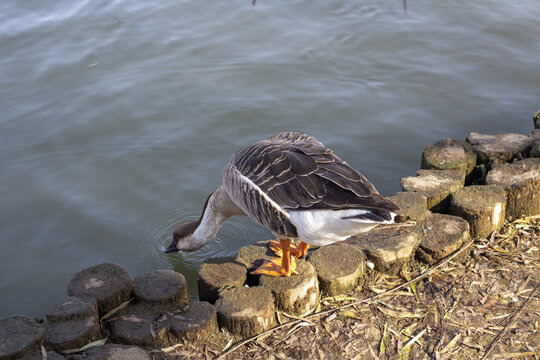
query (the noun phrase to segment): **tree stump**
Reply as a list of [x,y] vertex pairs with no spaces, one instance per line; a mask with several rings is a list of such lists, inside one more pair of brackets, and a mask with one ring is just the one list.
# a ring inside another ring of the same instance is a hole
[[171,270],[158,270],[139,275],[133,279],[133,290],[137,300],[155,309],[164,310],[170,310],[189,302],[189,297],[185,277],[181,274]]
[[88,360],[135,360],[151,360],[151,358],[147,351],[137,346],[129,345],[110,344],[106,344],[102,346],[94,347],[84,352],[84,357],[81,359]]
[[449,209],[449,213],[464,218],[469,224],[472,237],[485,238],[495,231],[500,229],[504,223],[506,207],[506,194],[504,189],[497,185],[476,185],[462,188],[454,193],[451,198]]
[[233,257],[221,257],[219,258],[213,258],[205,260],[199,271],[198,279],[199,299],[213,304],[217,300],[219,291],[224,288],[244,285],[246,281],[247,269],[245,265]]
[[420,241],[419,232],[419,228],[415,226],[405,227],[379,227],[369,232],[353,236],[346,240],[345,243],[356,246],[363,250],[366,256],[373,264],[375,270],[390,274],[397,274],[404,268],[408,266],[414,255]]
[[267,288],[261,286],[249,287],[242,286],[223,290],[220,294],[220,298],[216,302],[216,306],[218,313],[218,323],[230,332],[245,337],[251,337],[269,329],[275,324],[274,311],[275,313],[274,300],[271,293]]
[[[435,213],[420,224],[422,228],[423,233],[416,256],[420,261],[430,264],[432,264],[458,250],[466,241],[470,239],[469,226],[466,220],[460,217],[451,215]],[[460,257],[467,257],[466,253]]]
[[95,299],[91,299],[87,301],[77,298],[71,297],[56,303],[50,307],[46,314],[47,320],[47,343],[54,349],[58,351],[79,348],[87,344],[100,339],[103,337],[98,317],[98,313]]
[[530,157],[540,157],[540,129],[536,129],[531,132],[530,136],[533,141],[533,145],[532,145],[530,153]]
[[6,318],[0,319],[0,360],[8,360],[22,358],[28,355],[29,356],[32,351],[38,347],[45,335],[45,329],[39,324],[31,318],[24,316],[17,315]]
[[419,192],[427,197],[427,208],[433,211],[442,212],[446,210],[450,194],[464,186],[465,175],[462,171],[456,170],[419,170],[416,177],[409,177],[401,179],[401,185],[404,191],[413,192]]
[[540,213],[540,158],[529,158],[509,164],[502,164],[495,167],[489,172],[486,178],[486,183],[489,184],[499,185],[505,189],[507,198],[506,218],[512,220],[522,215],[534,215]]
[[99,313],[100,316],[117,307],[121,304],[130,299],[132,294],[132,284],[127,271],[122,266],[112,263],[104,263],[83,270],[75,274],[70,280],[68,286],[68,296],[84,299],[96,299]]
[[247,269],[247,279],[246,281],[248,285],[253,286],[258,285],[260,275],[252,275],[251,272],[261,266],[265,260],[271,260],[276,258],[276,255],[272,252],[268,246],[268,241],[261,241],[256,243],[243,247],[237,252],[236,260],[241,263],[245,265]]
[[363,252],[356,247],[348,244],[338,243],[322,247],[311,253],[307,261],[314,266],[317,273],[320,289],[330,296],[346,293],[362,283],[365,270],[365,258]]
[[[118,342],[123,344],[136,345],[151,348],[170,346],[172,343],[168,333],[169,327],[167,315],[164,313],[151,308],[142,302],[137,304],[128,306],[127,308],[119,311],[110,322],[112,337]],[[186,302],[184,306],[189,306]]]
[[533,116],[533,120],[535,129],[540,129],[540,110],[538,110]]
[[296,260],[296,270],[299,274],[294,274],[289,277],[277,277],[265,275],[260,275],[260,285],[270,290],[275,299],[276,304],[279,309],[285,312],[297,315],[301,315],[312,310],[318,306],[319,291],[317,275],[313,266],[308,262],[304,260]]
[[388,198],[399,206],[399,210],[397,210],[395,220],[397,222],[404,222],[408,220],[420,221],[424,219],[430,215],[430,211],[427,210],[427,197],[421,193],[415,192],[399,192],[392,196]]
[[190,303],[181,313],[177,311],[170,314],[169,321],[171,335],[177,338],[192,342],[200,341],[208,337],[208,335],[218,333],[217,316],[217,312],[215,307],[206,301],[198,301]]
[[477,156],[470,145],[464,141],[447,138],[445,138],[432,145],[428,145],[424,150],[422,154],[421,168],[429,170],[459,170],[464,172],[467,180],[471,180],[471,174],[477,162]]
[[527,136],[519,134],[507,134],[489,135],[472,132],[466,138],[467,142],[472,145],[473,149],[477,155],[479,163],[488,165],[488,169],[495,165],[507,162],[525,157],[527,157],[532,146],[532,140]]

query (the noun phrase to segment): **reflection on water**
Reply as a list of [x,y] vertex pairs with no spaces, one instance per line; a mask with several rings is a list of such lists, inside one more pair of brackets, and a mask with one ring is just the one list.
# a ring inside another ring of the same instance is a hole
[[384,196],[399,192],[399,178],[412,175],[419,168],[421,149],[445,136],[463,139],[471,131],[529,133],[531,126],[530,116],[540,107],[540,41],[539,0],[475,2],[467,1],[437,2],[422,0],[408,3],[408,16],[404,15],[401,1],[327,2],[258,1],[255,7],[248,1],[207,3],[182,1],[145,4],[125,1],[51,1],[29,2],[6,0],[0,2],[0,241],[0,317],[18,313],[42,317],[49,305],[65,296],[65,286],[74,272],[108,260],[125,265],[131,276],[157,269],[170,268],[186,274],[191,294],[196,294],[197,269],[207,257],[232,255],[243,245],[270,238],[272,234],[245,217],[235,217],[227,221],[214,240],[198,252],[167,255],[161,251],[170,242],[173,229],[183,222],[197,219],[208,194],[221,184],[221,172],[230,155],[240,147],[281,131],[304,131],[321,140],[374,183]]

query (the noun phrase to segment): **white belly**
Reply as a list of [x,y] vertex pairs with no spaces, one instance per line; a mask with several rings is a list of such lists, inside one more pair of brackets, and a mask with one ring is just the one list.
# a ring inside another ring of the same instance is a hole
[[353,235],[369,231],[379,224],[386,224],[393,223],[394,214],[392,213],[392,221],[376,222],[368,220],[350,219],[341,219],[344,217],[349,217],[365,213],[365,210],[312,210],[310,211],[289,211],[290,221],[296,226],[298,234],[298,239],[307,243],[314,245],[321,246],[344,240]]

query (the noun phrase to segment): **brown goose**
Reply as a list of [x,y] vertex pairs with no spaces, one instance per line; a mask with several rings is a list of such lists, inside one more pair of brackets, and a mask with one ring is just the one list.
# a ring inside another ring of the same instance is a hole
[[[223,172],[223,184],[208,197],[199,221],[183,224],[174,231],[172,243],[164,252],[193,251],[199,249],[212,240],[223,222],[232,215],[246,215],[270,230],[281,241],[272,243],[276,252],[282,252],[282,259],[267,262],[253,273],[278,276],[282,275],[289,276],[294,272],[294,260],[289,254],[300,257],[306,254],[308,244],[324,245],[343,240],[352,235],[368,231],[379,224],[388,224],[393,222],[397,205],[381,196],[367,179],[334,154],[331,150],[313,137],[298,132],[286,132],[271,136],[237,151],[230,159]],[[291,244],[291,238],[301,240],[299,245]]]

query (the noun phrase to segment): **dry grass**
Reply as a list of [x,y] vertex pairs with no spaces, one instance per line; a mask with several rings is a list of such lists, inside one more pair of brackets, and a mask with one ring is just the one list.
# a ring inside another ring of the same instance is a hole
[[234,345],[235,339],[226,333],[201,347],[193,344],[182,344],[166,351],[153,353],[156,359],[210,359],[214,358],[233,359],[487,359],[540,359],[540,337],[539,333],[540,307],[540,215],[517,220],[489,238],[474,241],[470,255],[462,263],[453,259],[444,261],[437,268],[423,269],[419,265],[412,273],[398,276],[377,275],[364,287],[344,296],[322,299],[317,313],[301,319],[281,313],[277,316],[284,324],[262,335]]

